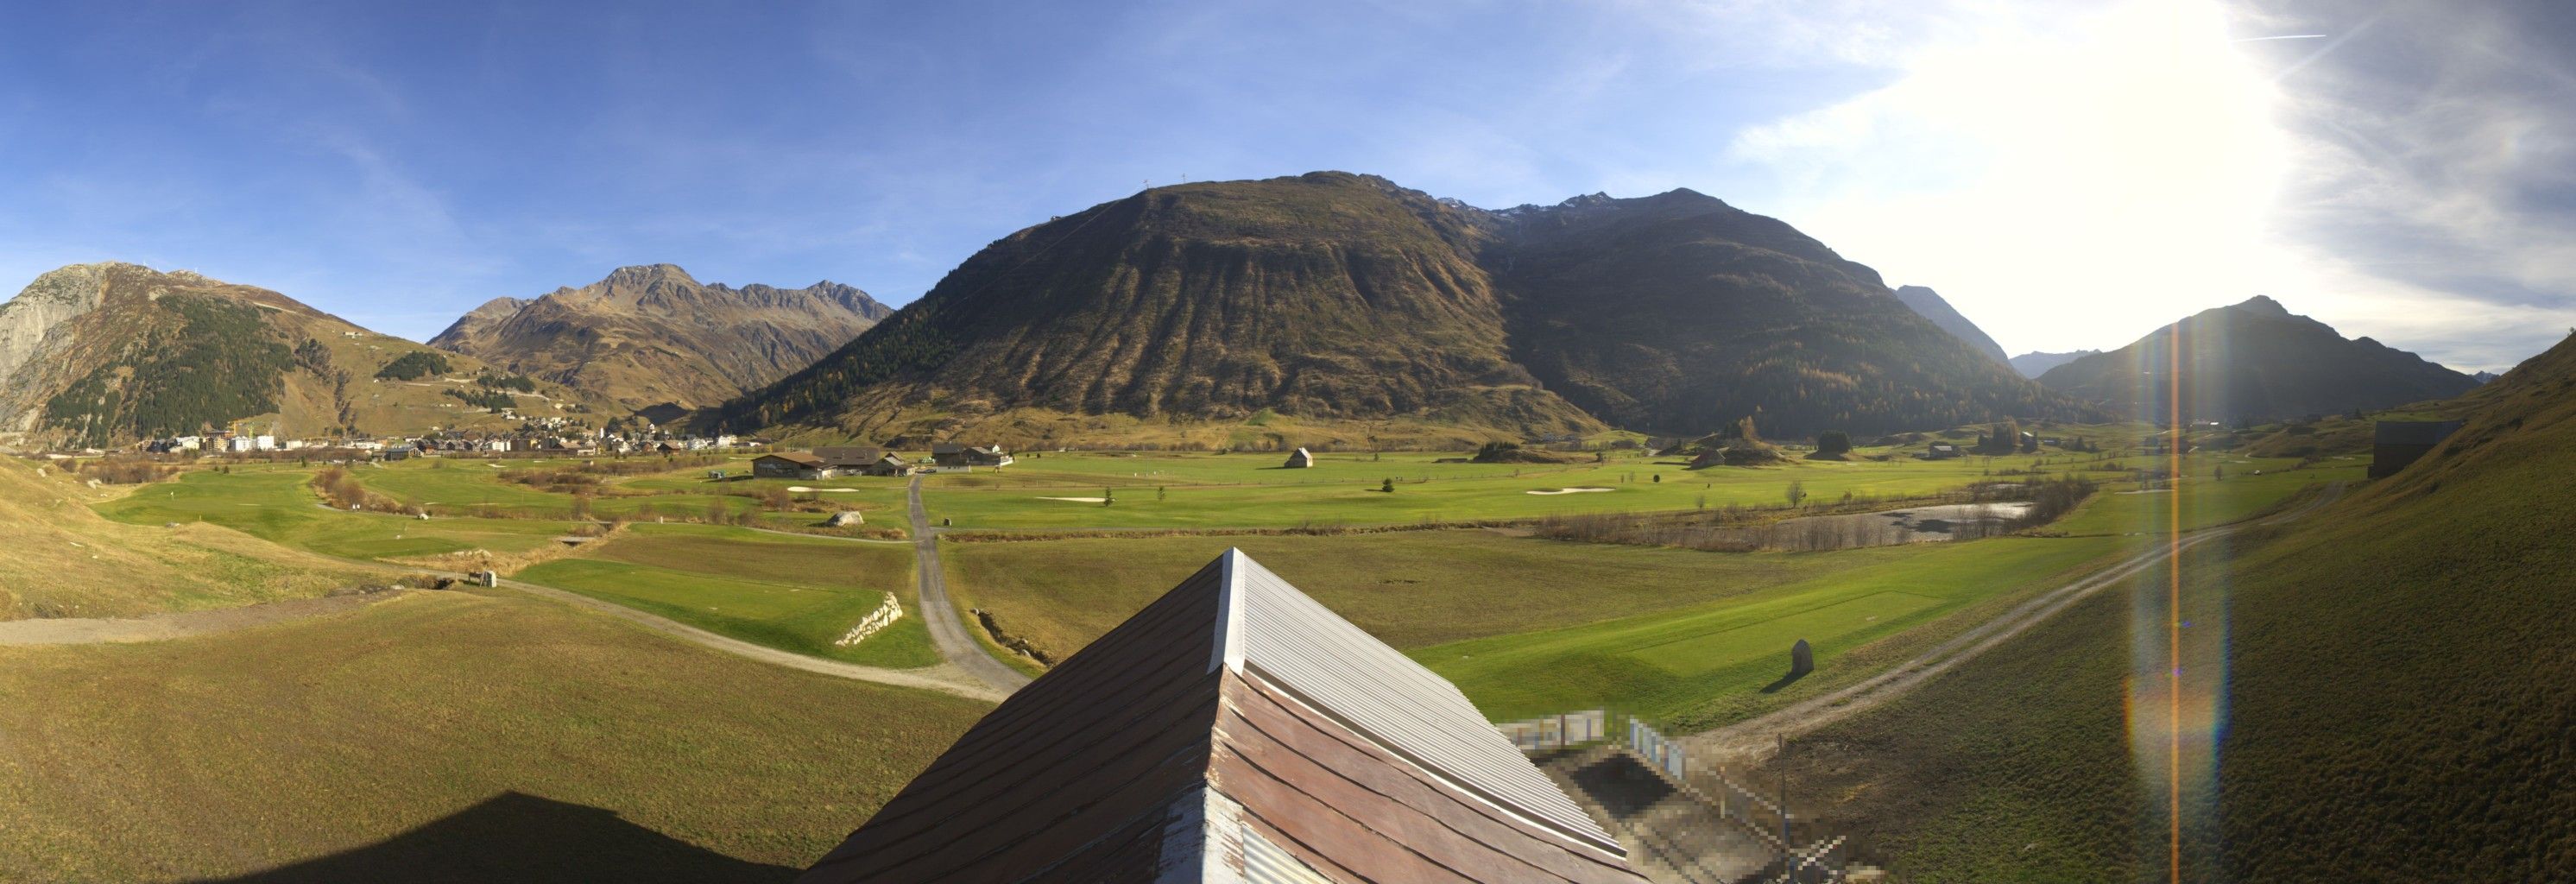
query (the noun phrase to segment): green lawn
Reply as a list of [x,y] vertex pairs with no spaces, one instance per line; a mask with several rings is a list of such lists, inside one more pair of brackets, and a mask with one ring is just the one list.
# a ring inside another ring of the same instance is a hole
[[310,470],[279,468],[230,472],[190,471],[178,479],[138,488],[127,497],[95,506],[100,514],[121,522],[155,525],[172,522],[208,522],[288,546],[352,558],[415,557],[478,549],[507,554],[524,552],[548,545],[573,527],[561,521],[441,517],[424,521],[388,514],[339,512],[326,509],[308,487]]
[[[2179,525],[2185,530],[2243,521],[2310,485],[2339,481],[2358,482],[2365,477],[2367,463],[2330,461],[2304,469],[2292,469],[2295,460],[2199,456],[2188,459],[2185,478],[2165,491],[2135,491],[2125,486],[2105,491],[2082,510],[2050,527],[2071,534],[2168,533],[2176,522],[2174,508],[2179,505]],[[2223,465],[2229,472],[2223,480],[2213,478],[2212,468]],[[2259,468],[2264,475],[2251,474]]]
[[1192,536],[951,543],[942,548],[952,594],[960,604],[992,610],[1004,629],[1061,658],[1112,627],[1233,546],[1393,646],[1407,648],[1683,608],[1769,586],[1910,558],[1916,551],[1892,548],[1854,551],[1845,555],[1725,554],[1648,547],[1597,545],[1504,536],[1483,530],[1436,530],[1326,536]]
[[[1747,588],[1687,609],[1632,616],[1558,629],[1508,634],[1415,649],[1410,654],[1460,686],[1491,718],[1506,720],[1605,706],[1693,730],[1766,706],[1783,704],[1871,675],[1886,664],[1842,666],[1842,658],[1853,651],[1998,598],[2017,598],[2055,587],[2140,544],[2137,540],[2098,536],[2067,538],[2005,538],[1826,553],[1771,554],[1787,558],[1849,561],[1853,566],[1805,579]],[[1819,670],[1765,702],[1756,692],[1787,674],[1790,646],[1802,638],[1811,643]]]
[[[921,619],[908,546],[791,538],[717,526],[639,525],[578,558],[541,563],[512,575],[516,579],[570,590],[678,620],[725,635],[781,649],[862,664],[903,668],[939,663]],[[886,592],[896,593],[906,615],[852,648],[832,643],[881,603]]]
[[[1316,468],[1279,470],[1266,455],[1142,454],[1132,457],[1056,454],[1037,460],[1004,471],[1010,478],[977,479],[984,473],[935,475],[925,479],[925,504],[934,519],[949,519],[957,528],[1163,528],[1405,524],[1422,522],[1526,519],[1567,512],[1675,511],[1706,507],[1779,505],[1794,482],[1814,501],[1833,501],[1846,495],[1888,498],[1925,495],[1988,481],[2004,470],[2060,471],[2085,465],[2092,457],[2059,452],[1927,462],[1880,449],[1864,449],[1847,461],[1795,460],[1781,467],[1688,469],[1681,459],[1631,456],[1567,465],[1437,464],[1434,455],[1392,455],[1373,463],[1363,455],[1323,456]],[[1101,498],[1106,488],[1113,503],[1050,498]],[[1571,488],[1599,488],[1607,491],[1548,493]],[[1392,493],[1379,490],[1388,478],[1397,483]],[[1098,473],[1063,470],[1076,464]]]

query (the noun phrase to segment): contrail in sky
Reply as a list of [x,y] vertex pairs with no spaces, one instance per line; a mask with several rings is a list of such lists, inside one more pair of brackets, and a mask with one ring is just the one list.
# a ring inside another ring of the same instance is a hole
[[2293,34],[2233,39],[2229,42],[2250,42],[2279,40],[2310,39],[2324,38],[2329,35],[2322,34]]

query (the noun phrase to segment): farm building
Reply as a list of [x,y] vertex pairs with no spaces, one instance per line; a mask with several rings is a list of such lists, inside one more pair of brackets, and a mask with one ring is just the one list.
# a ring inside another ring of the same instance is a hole
[[752,461],[753,476],[763,478],[816,479],[822,477],[823,462],[809,452],[783,452],[764,455]]
[[1308,468],[1314,466],[1314,459],[1309,450],[1303,447],[1299,447],[1286,459],[1284,467],[1293,469]]
[[2367,475],[2372,479],[2392,475],[2424,456],[2462,426],[2461,421],[2378,421],[2375,425],[2372,463]]
[[1014,460],[1001,446],[969,446],[962,443],[944,442],[933,444],[932,454],[935,465],[942,468],[1000,467],[1012,464]]
[[1446,681],[1329,611],[1238,551],[1230,550],[1152,604],[1002,703],[799,880],[811,884],[869,881],[1120,882],[1529,882],[1643,884],[1621,847]]
[[823,468],[830,472],[825,476],[857,474],[879,459],[884,453],[881,449],[873,446],[816,446],[811,453],[821,461]]
[[1962,456],[1959,449],[1956,445],[1942,444],[1935,444],[1928,447],[1927,459],[1935,460],[1954,459]]
[[861,471],[866,476],[890,476],[897,477],[911,475],[916,471],[915,467],[895,454],[885,453],[864,466]]

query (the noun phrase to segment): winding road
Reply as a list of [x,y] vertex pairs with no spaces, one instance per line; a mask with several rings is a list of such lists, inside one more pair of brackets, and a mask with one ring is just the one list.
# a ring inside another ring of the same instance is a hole
[[1692,759],[1727,765],[1758,763],[1774,754],[1782,737],[1796,737],[1902,696],[1938,675],[2001,644],[2089,596],[2119,584],[2187,550],[2233,534],[2251,525],[2275,525],[2297,520],[2341,497],[2345,486],[2340,482],[2328,484],[2315,498],[2283,514],[2264,520],[2234,523],[2194,531],[2123,560],[2102,571],[2044,593],[1879,675],[1744,722],[1681,738]]
[[921,613],[935,646],[948,665],[961,669],[985,685],[1006,694],[1030,682],[1031,678],[990,655],[965,629],[962,618],[947,595],[937,541],[938,529],[930,525],[922,497],[922,479],[916,474],[908,484],[908,510],[916,552]]

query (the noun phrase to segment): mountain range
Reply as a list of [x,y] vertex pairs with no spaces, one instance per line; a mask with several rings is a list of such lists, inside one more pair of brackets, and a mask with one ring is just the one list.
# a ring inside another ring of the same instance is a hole
[[[2147,418],[2166,416],[2177,404],[2187,419],[2236,421],[2372,410],[2458,395],[2478,385],[2474,378],[2367,338],[2347,339],[2322,322],[2290,312],[2275,300],[2259,295],[2238,304],[2207,310],[2165,327],[2121,349],[2081,357],[2044,372],[2039,383],[2112,413]],[[2174,399],[2174,379],[2179,378],[2183,396]]]
[[[471,392],[474,378],[493,370],[477,359],[441,356],[421,345],[372,332],[270,290],[124,263],[73,264],[41,275],[0,309],[0,431],[47,441],[104,446],[156,435],[193,434],[246,421],[261,434],[320,435],[350,429],[386,434],[508,421],[451,393]],[[590,401],[555,384],[517,393],[556,411],[587,411]]]
[[833,351],[893,311],[856,287],[828,281],[797,289],[700,283],[677,265],[620,267],[600,281],[578,288],[561,288],[533,299],[497,298],[470,311],[428,342],[433,347],[478,358],[514,372],[566,385],[637,411],[663,405],[674,411],[712,405],[778,379]]
[[799,426],[877,439],[974,429],[1001,441],[1040,442],[1058,417],[1107,414],[1148,421],[1251,421],[1271,413],[1328,421],[1390,421],[1464,427],[1489,436],[1592,432],[1608,424],[1651,431],[1701,432],[1753,416],[1765,430],[1792,435],[1839,427],[1861,432],[1962,424],[2005,415],[2070,418],[2088,414],[1908,309],[1873,272],[1782,223],[1685,189],[1631,200],[1590,194],[1557,204],[1490,211],[1428,196],[1374,176],[1324,171],[1296,177],[1160,187],[1018,231],[971,256],[923,296],[812,366],[715,409],[714,420],[731,427]]

